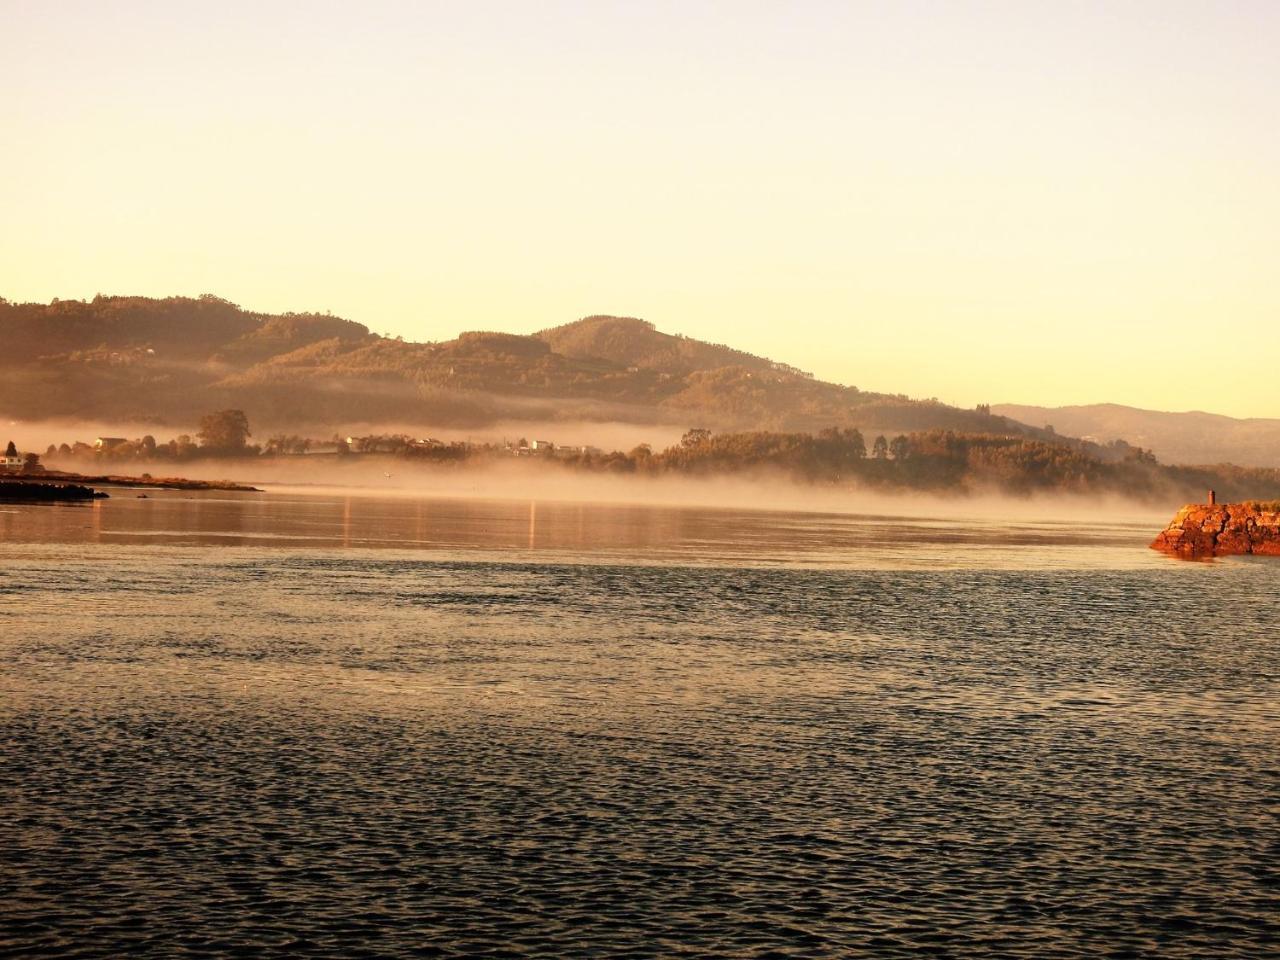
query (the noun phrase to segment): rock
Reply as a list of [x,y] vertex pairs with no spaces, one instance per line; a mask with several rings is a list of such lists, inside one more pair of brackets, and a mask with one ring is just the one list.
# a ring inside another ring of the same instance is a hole
[[1253,554],[1280,556],[1280,501],[1249,501],[1233,504],[1188,505],[1182,508],[1164,531],[1157,536],[1151,547],[1186,559],[1200,559],[1218,556]]
[[39,482],[20,480],[8,480],[0,482],[0,501],[17,502],[52,502],[88,500],[106,498],[107,494],[82,485]]

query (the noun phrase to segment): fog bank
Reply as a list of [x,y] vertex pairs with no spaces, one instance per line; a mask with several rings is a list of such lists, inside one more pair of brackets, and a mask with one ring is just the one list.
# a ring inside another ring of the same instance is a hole
[[[513,459],[484,463],[440,464],[380,456],[302,457],[196,460],[122,465],[118,472],[244,482],[273,492],[330,493],[346,496],[448,498],[634,504],[892,516],[1076,521],[1105,514],[1109,520],[1162,521],[1181,503],[1145,503],[1123,498],[1058,494],[1023,497],[994,492],[945,494],[907,492],[801,482],[783,474],[759,471],[729,475],[644,474],[593,472],[570,468],[549,460]],[[51,463],[54,468],[102,473],[105,465],[62,458]]]

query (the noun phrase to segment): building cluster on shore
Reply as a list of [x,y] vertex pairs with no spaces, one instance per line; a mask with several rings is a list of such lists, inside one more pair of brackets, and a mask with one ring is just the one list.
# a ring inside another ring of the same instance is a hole
[[273,438],[267,442],[261,453],[272,455],[302,456],[331,455],[405,455],[443,453],[451,451],[462,453],[499,450],[505,454],[518,457],[601,456],[604,452],[601,448],[590,445],[566,445],[543,439],[528,440],[524,438],[515,441],[504,440],[500,446],[459,440],[447,441],[432,437],[417,438],[404,434],[375,435],[336,437],[329,440],[317,440],[298,438]]
[[[101,461],[182,461],[204,457],[300,457],[396,456],[446,460],[466,458],[477,455],[552,458],[600,458],[607,452],[600,447],[584,444],[562,444],[544,439],[504,440],[500,443],[452,440],[398,434],[334,435],[327,439],[311,438],[298,435],[273,435],[259,445],[242,441],[231,445],[212,443],[204,436],[182,435],[166,442],[159,442],[150,435],[137,439],[114,436],[98,436],[90,443],[82,441],[49,445],[44,457],[52,461],[60,458]],[[24,463],[39,462],[39,454],[15,454],[2,461],[5,469],[20,470]]]
[[18,450],[14,442],[10,440],[7,444],[3,456],[0,456],[0,474],[8,475],[21,474],[36,474],[44,472],[44,468],[40,463],[40,455],[30,452],[23,452]]
[[536,456],[550,457],[571,455],[576,456],[599,456],[603,454],[603,449],[589,445],[558,445],[552,441],[535,439],[531,441],[522,438],[517,441],[504,441],[503,448],[507,453],[517,457]]

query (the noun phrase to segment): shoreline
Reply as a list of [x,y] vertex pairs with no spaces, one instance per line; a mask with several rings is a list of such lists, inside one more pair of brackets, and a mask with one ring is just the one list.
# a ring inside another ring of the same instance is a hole
[[188,490],[214,490],[238,492],[263,492],[261,488],[229,480],[202,480],[179,477],[159,477],[106,474],[97,475],[51,470],[39,474],[15,475],[12,479],[20,482],[35,483],[47,482],[89,484],[99,486],[112,486],[124,488],[146,488]]

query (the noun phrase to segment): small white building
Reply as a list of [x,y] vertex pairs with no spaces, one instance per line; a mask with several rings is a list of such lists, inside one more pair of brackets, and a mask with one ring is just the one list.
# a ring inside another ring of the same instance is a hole
[[127,438],[115,437],[97,437],[93,446],[98,450],[109,450],[115,447],[128,443]]
[[552,452],[556,449],[554,443],[544,440],[534,440],[531,444],[531,449],[538,452]]
[[0,468],[6,471],[17,470],[22,470],[24,463],[24,457],[20,454],[12,456],[6,455],[0,456]]

